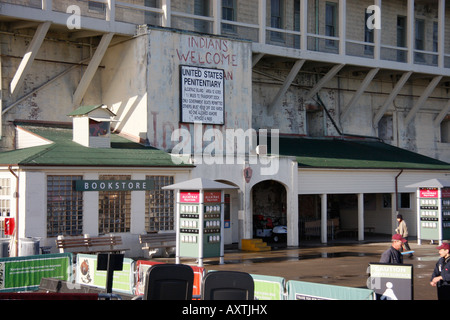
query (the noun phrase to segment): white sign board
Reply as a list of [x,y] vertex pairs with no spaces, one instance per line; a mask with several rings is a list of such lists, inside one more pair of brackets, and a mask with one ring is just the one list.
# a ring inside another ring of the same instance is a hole
[[224,70],[219,69],[180,65],[180,88],[181,122],[192,123],[215,124],[220,125],[224,125]]

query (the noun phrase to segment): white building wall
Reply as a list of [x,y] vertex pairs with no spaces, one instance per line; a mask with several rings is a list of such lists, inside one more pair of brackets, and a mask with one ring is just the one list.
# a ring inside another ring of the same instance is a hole
[[29,237],[46,238],[47,226],[46,201],[47,199],[46,176],[44,172],[36,171],[20,172],[19,211],[19,239]]
[[[401,170],[348,170],[342,169],[338,170],[328,169],[306,169],[302,168],[298,170],[299,177],[298,180],[298,194],[321,194],[325,193],[329,194],[364,193],[390,193],[395,192],[395,177],[399,174]],[[406,188],[407,185],[435,178],[447,179],[449,172],[443,171],[422,171],[406,170],[398,177],[398,192],[415,192],[410,188]]]

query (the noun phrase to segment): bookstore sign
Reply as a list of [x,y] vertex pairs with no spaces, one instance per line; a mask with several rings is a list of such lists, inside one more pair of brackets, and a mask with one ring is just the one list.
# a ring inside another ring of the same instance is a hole
[[77,180],[75,184],[75,190],[78,191],[142,191],[151,190],[155,187],[153,181],[149,180]]

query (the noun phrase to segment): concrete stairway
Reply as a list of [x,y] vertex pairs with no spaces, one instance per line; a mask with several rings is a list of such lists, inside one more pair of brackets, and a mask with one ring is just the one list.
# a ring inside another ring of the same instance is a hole
[[270,251],[271,247],[267,245],[267,243],[262,241],[262,239],[261,239],[255,238],[257,239],[242,239],[241,242],[241,247],[243,251]]

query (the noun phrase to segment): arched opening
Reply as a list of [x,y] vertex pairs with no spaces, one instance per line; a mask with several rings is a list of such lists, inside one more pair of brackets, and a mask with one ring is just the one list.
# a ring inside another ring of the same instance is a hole
[[286,188],[279,182],[272,180],[268,180],[257,183],[252,189],[253,227],[254,238],[263,238],[266,242],[287,243],[287,219],[286,215],[287,201],[287,197]]

